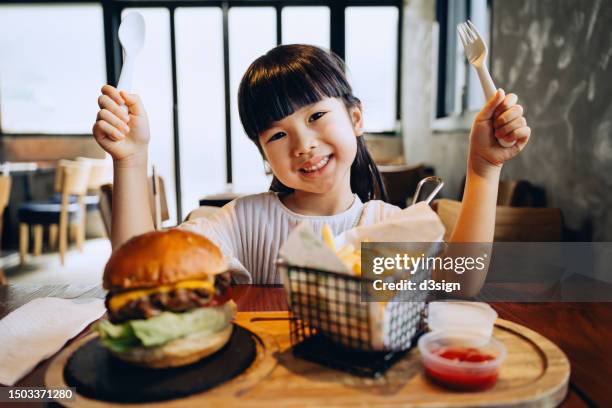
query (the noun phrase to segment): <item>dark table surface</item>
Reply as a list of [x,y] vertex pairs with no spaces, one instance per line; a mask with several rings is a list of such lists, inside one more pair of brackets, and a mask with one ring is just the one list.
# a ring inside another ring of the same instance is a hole
[[[519,303],[502,302],[491,304],[498,313],[500,317],[523,325],[540,333],[558,345],[569,358],[571,365],[570,387],[567,398],[561,406],[568,407],[610,406],[612,402],[612,394],[609,383],[612,376],[612,354],[607,348],[612,340],[612,303]],[[100,287],[88,288],[77,288],[67,285],[10,285],[0,287],[0,318],[33,299],[46,296],[63,297],[103,297],[105,293]],[[234,285],[234,298],[240,311],[278,311],[287,310],[286,298],[282,288],[276,286]],[[52,358],[42,362],[29,374],[16,384],[16,386],[43,386],[44,374]],[[87,328],[79,337],[88,332]]]

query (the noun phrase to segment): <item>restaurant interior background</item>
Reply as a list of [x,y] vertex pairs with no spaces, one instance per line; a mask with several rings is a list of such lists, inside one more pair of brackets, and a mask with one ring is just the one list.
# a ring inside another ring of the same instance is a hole
[[[98,283],[110,247],[97,204],[87,214],[87,240],[81,253],[71,240],[66,260],[62,266],[50,233],[45,229],[41,256],[29,256],[19,265],[19,207],[28,201],[48,201],[54,195],[54,178],[59,159],[106,158],[91,136],[101,85],[115,84],[121,69],[121,50],[116,32],[122,15],[132,9],[141,12],[147,24],[147,43],[137,62],[133,91],[143,98],[151,124],[150,162],[163,179],[168,214],[164,226],[173,226],[201,204],[209,204],[241,194],[267,190],[270,178],[254,145],[247,143],[238,117],[236,96],[239,80],[250,62],[277,44],[308,43],[332,49],[347,61],[350,82],[365,105],[366,139],[395,199],[405,205],[421,177],[434,173],[446,182],[440,197],[459,201],[465,172],[470,124],[484,100],[476,75],[467,65],[454,27],[469,17],[481,30],[490,46],[490,68],[496,85],[518,95],[533,135],[524,153],[503,167],[504,206],[561,209],[559,241],[612,241],[612,81],[612,5],[602,0],[480,0],[334,1],[312,0],[272,1],[154,0],[54,1],[35,2],[20,0],[0,3],[0,159],[2,173],[11,177],[10,195],[3,216],[1,267],[8,283],[27,282],[59,283],[68,282]],[[39,233],[27,226],[30,253]],[[110,172],[99,180],[98,186],[111,180]],[[529,220],[518,226],[529,231]],[[96,187],[87,194],[99,195]]]

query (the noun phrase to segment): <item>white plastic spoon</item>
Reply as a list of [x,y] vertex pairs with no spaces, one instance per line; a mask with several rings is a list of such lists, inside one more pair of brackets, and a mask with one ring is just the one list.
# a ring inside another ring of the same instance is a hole
[[[119,80],[117,85],[117,89],[127,92],[131,92],[134,65],[137,54],[142,50],[145,40],[145,21],[141,14],[137,12],[131,12],[123,18],[118,31],[119,40],[122,46],[124,55],[123,64]],[[122,106],[123,110],[128,113],[127,106]]]

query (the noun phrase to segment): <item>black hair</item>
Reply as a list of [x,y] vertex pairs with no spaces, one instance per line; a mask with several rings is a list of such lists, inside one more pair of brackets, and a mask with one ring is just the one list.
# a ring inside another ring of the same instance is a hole
[[[342,99],[347,110],[356,107],[361,108],[361,102],[354,94],[344,72],[344,62],[335,54],[311,45],[294,44],[277,46],[264,55],[255,60],[248,68],[241,81],[238,92],[238,103],[240,118],[247,135],[256,145],[265,158],[258,136],[274,123],[290,115],[304,106],[317,102],[326,97]],[[350,182],[352,191],[358,195],[364,203],[372,199],[381,199],[387,202],[387,195],[379,172],[374,161],[368,151],[362,136],[357,138],[357,154],[351,166]],[[293,189],[284,185],[274,176],[269,190],[281,193],[291,193]]]

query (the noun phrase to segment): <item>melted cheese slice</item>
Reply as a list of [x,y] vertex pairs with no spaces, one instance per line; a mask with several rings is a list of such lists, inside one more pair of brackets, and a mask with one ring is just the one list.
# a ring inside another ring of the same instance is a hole
[[214,294],[214,281],[190,280],[187,280],[179,282],[172,285],[165,285],[150,289],[143,289],[130,291],[112,296],[109,302],[109,308],[113,311],[117,311],[127,303],[132,300],[155,293],[166,292],[181,288],[192,289],[208,289],[211,293],[211,299]]

